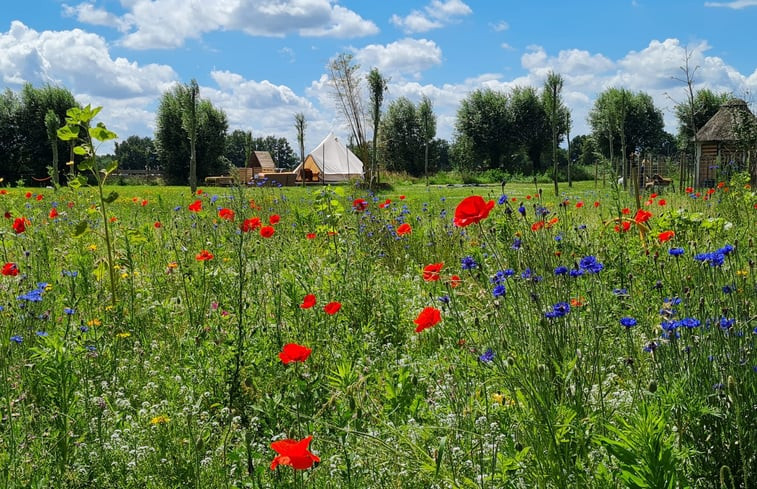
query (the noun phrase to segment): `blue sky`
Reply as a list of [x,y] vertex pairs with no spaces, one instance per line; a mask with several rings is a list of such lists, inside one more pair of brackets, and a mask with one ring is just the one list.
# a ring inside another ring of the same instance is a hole
[[346,127],[334,108],[325,68],[329,60],[343,52],[352,53],[365,72],[374,66],[391,79],[387,102],[403,95],[416,102],[424,94],[432,100],[438,119],[438,137],[453,139],[455,114],[461,100],[475,89],[490,88],[507,92],[517,85],[540,87],[550,69],[564,76],[564,100],[573,113],[573,135],[589,132],[585,118],[598,93],[611,86],[649,93],[664,114],[668,131],[676,132],[672,107],[686,96],[679,69],[689,51],[697,87],[731,93],[750,102],[757,88],[757,67],[753,29],[757,18],[757,0],[742,0],[718,2],[671,0],[591,0],[587,1],[435,0],[416,1],[334,0],[37,0],[5,3],[0,16],[0,85],[17,91],[25,82],[66,86],[80,102],[104,106],[101,119],[124,139],[130,135],[152,136],[159,97],[175,83],[198,79],[202,95],[228,114],[231,129],[251,130],[255,136],[282,135],[295,147],[293,115],[302,111],[307,118],[306,149],[311,149],[331,130],[346,137]]

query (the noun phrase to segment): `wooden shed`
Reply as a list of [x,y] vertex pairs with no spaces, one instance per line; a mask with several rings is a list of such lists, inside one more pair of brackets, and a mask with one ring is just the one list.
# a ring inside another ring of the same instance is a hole
[[745,101],[738,99],[732,99],[721,106],[715,114],[697,133],[697,145],[696,150],[697,170],[695,177],[695,186],[700,187],[711,187],[726,173],[733,171],[751,170],[754,179],[754,168],[749,168],[750,163],[754,167],[754,159],[755,148],[751,148],[744,144],[745,134],[757,128],[757,120],[748,107]]
[[247,166],[253,169],[253,176],[262,173],[275,173],[275,163],[271,155],[268,151],[252,151]]

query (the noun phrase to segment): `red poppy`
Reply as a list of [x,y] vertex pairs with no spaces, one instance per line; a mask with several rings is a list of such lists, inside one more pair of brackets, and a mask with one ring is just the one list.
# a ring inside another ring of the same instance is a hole
[[411,234],[412,230],[411,226],[407,223],[403,223],[398,227],[396,231],[397,235],[402,236],[407,234]]
[[692,187],[686,187],[685,192],[688,194],[690,194],[694,192],[694,188]]
[[616,232],[626,232],[630,230],[631,224],[629,221],[623,221],[620,226],[615,224],[614,228]]
[[425,307],[413,322],[418,326],[414,329],[417,334],[424,330],[433,327],[441,321],[441,315],[439,310],[435,308],[431,307]]
[[13,225],[13,229],[16,234],[20,234],[26,231],[26,219],[22,217],[15,219]]
[[39,201],[43,200],[43,196],[42,194],[38,194],[36,197],[36,200]]
[[0,189],[0,195],[7,195],[7,193],[8,193],[6,189]]
[[260,235],[265,238],[269,238],[273,236],[275,233],[275,229],[271,226],[265,226],[260,229]]
[[229,221],[233,220],[235,216],[235,212],[233,210],[226,208],[221,208],[218,212],[219,219],[220,218]]
[[461,281],[461,278],[457,275],[452,275],[450,278],[449,283],[450,287],[455,288],[460,285]]
[[2,275],[9,276],[16,276],[19,274],[19,270],[17,264],[8,262],[10,263],[5,263],[5,264],[0,272]]
[[8,211],[7,210],[4,214],[4,216],[6,219],[10,219],[12,216],[12,214]]
[[329,315],[333,315],[337,313],[340,309],[342,305],[341,304],[340,302],[334,301],[329,303],[324,306],[324,312]]
[[271,443],[271,448],[279,454],[273,460],[270,466],[271,470],[275,470],[278,465],[289,465],[294,469],[303,470],[312,467],[314,462],[320,462],[320,458],[309,451],[308,447],[313,436],[309,436],[300,441],[288,439],[278,441]]
[[188,206],[188,210],[192,212],[200,212],[202,209],[202,200],[198,199]]
[[423,281],[435,281],[439,280],[440,276],[440,272],[443,267],[443,262],[439,262],[441,263],[436,263],[427,265],[423,270]]
[[477,223],[488,217],[488,216],[495,204],[493,199],[486,203],[481,196],[471,196],[466,198],[457,206],[453,220],[454,224],[459,227],[465,227],[471,224]]
[[269,224],[274,225],[280,222],[280,217],[278,214],[274,214],[269,217]]
[[148,200],[142,200],[140,204],[143,207],[147,205],[148,204]]
[[532,196],[531,195],[527,195],[526,198],[527,200],[531,200]]
[[203,250],[198,254],[196,255],[196,259],[199,261],[205,261],[210,260],[214,258],[214,255],[212,254],[207,250]]
[[658,195],[659,194],[653,193],[650,195],[650,199],[655,199]]
[[114,216],[111,216],[109,220],[112,224],[113,223],[117,222],[118,218]]
[[629,215],[631,212],[632,211],[628,208],[623,208],[621,211],[622,214],[625,215]]
[[599,201],[595,201],[593,205],[594,205],[595,209],[596,208],[600,206],[600,202]]
[[282,350],[278,355],[283,364],[287,364],[295,362],[305,362],[311,353],[313,349],[294,343],[285,344]]
[[661,243],[665,243],[671,239],[675,236],[675,232],[671,230],[666,231],[662,232],[658,235],[658,238]]
[[26,192],[25,197],[26,198],[28,199],[32,197],[32,193],[30,192]]
[[306,237],[308,240],[315,239],[316,237],[316,233],[308,233],[306,236]]
[[254,199],[250,199],[249,203],[249,207],[254,210],[259,210],[262,208],[258,205],[257,205]]
[[575,204],[576,209],[577,208],[582,208],[584,205],[585,204],[581,201],[580,201]]
[[544,222],[542,221],[535,221],[531,226],[531,230],[533,231],[537,231],[543,228],[544,226]]
[[155,222],[154,223],[154,227],[157,229],[162,227],[162,226],[161,222],[157,221]]
[[316,296],[312,294],[307,294],[304,298],[302,303],[299,307],[303,309],[308,309],[312,307],[316,304]]
[[75,205],[75,203],[71,201],[67,203],[68,208],[73,208]]
[[647,221],[652,217],[652,213],[644,210],[643,209],[639,209],[636,214],[635,213],[634,220],[638,223],[643,223]]
[[203,190],[201,189],[197,189],[196,193],[197,195],[201,195],[203,194]]
[[58,217],[59,215],[59,214],[56,208],[52,208],[49,213],[49,217],[50,219],[54,219]]
[[261,226],[261,221],[259,217],[252,217],[254,218],[245,219],[240,226],[241,230],[246,233],[256,229]]
[[658,205],[660,206],[664,206],[666,205],[666,201],[665,199],[661,199],[658,201]]
[[571,307],[580,307],[585,305],[585,300],[582,296],[577,298],[572,298],[570,299],[570,303]]
[[406,196],[404,195],[400,195],[399,198],[401,200],[405,200],[406,198]]
[[368,202],[363,199],[359,198],[354,200],[352,206],[355,211],[361,212],[367,209],[368,207]]

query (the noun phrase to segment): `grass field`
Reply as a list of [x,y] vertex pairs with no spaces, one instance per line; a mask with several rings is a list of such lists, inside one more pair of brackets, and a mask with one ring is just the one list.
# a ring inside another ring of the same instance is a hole
[[0,193],[2,250],[0,295],[0,487],[237,488],[249,487],[378,488],[575,488],[757,488],[757,289],[755,283],[757,196],[745,181],[734,180],[710,190],[640,195],[640,202],[623,190],[580,181],[556,198],[551,186],[516,184],[501,186],[399,186],[376,195],[353,187],[263,188],[206,188],[192,196],[185,187],[108,187],[102,200],[95,189],[5,189]]

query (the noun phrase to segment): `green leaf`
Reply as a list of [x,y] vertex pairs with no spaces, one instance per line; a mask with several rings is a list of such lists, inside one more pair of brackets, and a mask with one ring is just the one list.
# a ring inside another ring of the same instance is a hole
[[81,155],[83,156],[88,154],[87,150],[85,147],[81,146],[77,146],[73,148],[73,152],[77,155]]
[[98,123],[97,127],[90,128],[89,132],[91,137],[92,138],[102,142],[118,138],[115,132],[110,131],[106,128],[104,124]]
[[57,134],[58,138],[65,141],[77,139],[78,137],[78,127],[76,126],[67,125],[58,129]]
[[82,175],[78,175],[77,177],[71,180],[70,180],[68,184],[70,188],[76,189],[80,188],[82,186],[87,184],[87,178]]
[[86,231],[88,227],[88,225],[86,221],[80,221],[76,226],[74,230],[73,235],[75,237],[79,237],[83,235]]
[[112,160],[103,171],[107,176],[117,169],[118,165],[118,161],[114,160]]
[[91,170],[94,168],[94,161],[90,158],[88,158],[77,165],[77,169],[80,171],[84,171]]
[[126,234],[127,234],[128,241],[132,244],[143,244],[148,241],[146,237],[137,230],[133,229],[129,229]]
[[102,199],[106,203],[111,203],[115,201],[119,196],[118,192],[112,191],[107,195],[107,196]]

